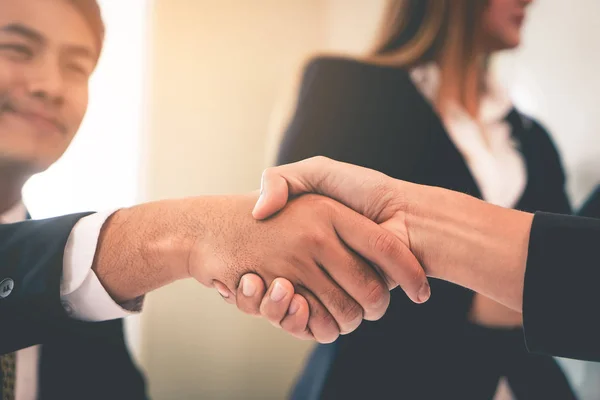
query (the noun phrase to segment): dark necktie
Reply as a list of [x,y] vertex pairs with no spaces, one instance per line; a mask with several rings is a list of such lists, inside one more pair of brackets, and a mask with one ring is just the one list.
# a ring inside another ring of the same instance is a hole
[[[16,353],[14,352],[3,355],[0,355],[0,375],[2,384],[0,393],[1,397],[1,400],[15,400],[15,390],[16,368]],[[27,211],[26,219],[32,219]]]

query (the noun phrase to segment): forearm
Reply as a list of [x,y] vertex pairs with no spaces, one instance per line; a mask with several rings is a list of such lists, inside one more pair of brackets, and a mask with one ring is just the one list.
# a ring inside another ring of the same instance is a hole
[[[109,294],[119,303],[134,299],[144,294],[175,281],[189,276],[188,267],[189,251],[194,242],[201,237],[206,227],[206,218],[196,216],[199,209],[204,209],[198,203],[204,202],[208,204],[208,200],[190,199],[189,200],[161,201],[119,210],[110,217],[103,226],[99,239],[93,266],[94,271]],[[189,223],[194,215],[194,224]]]
[[421,186],[401,182],[402,185],[412,185],[404,191],[415,197],[408,199],[406,222],[410,237],[411,247],[423,265],[428,275],[455,283],[471,289],[518,311],[522,310],[523,287],[529,237],[533,215],[488,204],[472,197],[443,189]]

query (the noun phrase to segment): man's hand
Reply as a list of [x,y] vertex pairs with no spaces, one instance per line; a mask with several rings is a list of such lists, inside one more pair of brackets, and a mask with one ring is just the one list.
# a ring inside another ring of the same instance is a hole
[[[216,287],[227,296],[240,291],[249,294],[252,287],[240,284],[242,275],[253,272],[262,278],[266,287],[272,286],[268,298],[291,302],[294,297],[300,305],[299,316],[311,314],[307,330],[297,334],[306,338],[312,334],[319,342],[332,342],[341,333],[352,332],[364,318],[374,320],[383,316],[389,302],[388,285],[376,269],[393,269],[399,262],[412,268],[410,288],[415,294],[426,279],[422,269],[410,251],[392,234],[361,215],[326,197],[308,195],[292,200],[284,210],[266,221],[256,221],[251,214],[257,195],[202,198],[157,202],[118,211],[107,223],[101,235],[94,268],[102,283],[117,301],[126,301],[175,280],[190,276],[209,287]],[[292,286],[281,286],[272,280],[280,276],[286,278],[300,296],[286,295]]]

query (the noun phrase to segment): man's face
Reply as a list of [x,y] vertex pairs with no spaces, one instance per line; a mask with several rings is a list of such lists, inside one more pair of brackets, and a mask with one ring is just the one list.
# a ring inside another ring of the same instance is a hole
[[80,125],[86,111],[88,99],[88,82],[98,56],[93,33],[82,15],[66,0],[0,0],[0,165],[14,165],[35,172],[43,171],[58,159],[68,147]]

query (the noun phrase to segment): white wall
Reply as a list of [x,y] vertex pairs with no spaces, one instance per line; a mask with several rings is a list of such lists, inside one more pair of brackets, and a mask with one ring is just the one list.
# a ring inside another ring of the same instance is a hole
[[[152,25],[153,48],[148,128],[147,194],[149,199],[207,194],[241,192],[257,189],[264,164],[264,144],[269,116],[281,83],[309,51],[313,51],[323,37],[322,0],[291,1],[269,0],[156,0]],[[215,291],[207,289],[192,281],[185,281],[167,287],[148,296],[143,319],[143,361],[148,373],[151,394],[154,399],[284,399],[310,344],[294,340],[264,321],[242,315],[232,306],[225,304]]]
[[[146,63],[146,33],[148,0],[130,0],[126,1],[100,0],[106,27],[106,40],[99,64],[91,79],[89,108],[82,125],[75,139],[63,157],[45,173],[33,177],[26,186],[24,192],[26,204],[34,218],[48,217],[80,211],[105,210],[131,205],[139,201],[140,162],[143,154],[140,150],[143,118],[143,103]],[[136,321],[132,319],[128,323],[130,343],[135,355],[139,356],[139,332]]]
[[600,91],[600,27],[597,22],[597,17],[600,13],[600,2],[593,0],[580,0],[576,2],[557,0],[546,0],[535,3],[525,29],[523,44],[517,52],[507,56],[500,61],[500,69],[508,85],[512,87],[514,100],[524,110],[539,118],[550,130],[561,152],[568,174],[569,184],[568,188],[574,203],[578,204],[600,180],[600,102],[597,95]]

